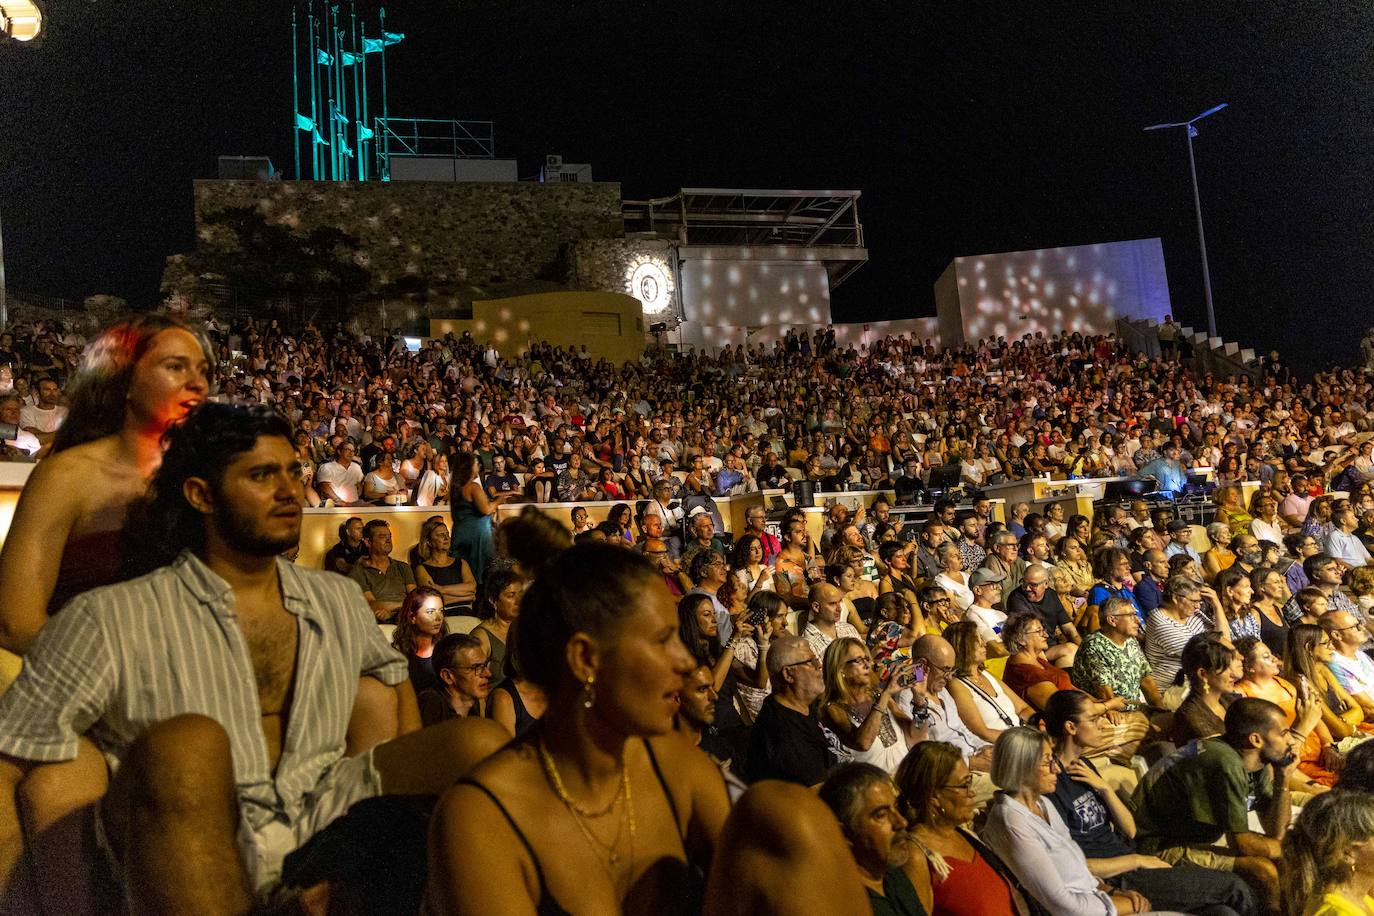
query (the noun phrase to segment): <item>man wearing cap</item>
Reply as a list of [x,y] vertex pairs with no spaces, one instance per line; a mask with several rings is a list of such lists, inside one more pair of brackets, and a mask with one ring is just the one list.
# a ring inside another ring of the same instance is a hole
[[1175,520],[1168,523],[1167,530],[1169,537],[1169,542],[1165,548],[1165,555],[1170,558],[1180,554],[1187,555],[1200,570],[1201,566],[1201,557],[1191,545],[1191,526],[1183,520]]
[[984,641],[989,658],[1003,657],[1008,654],[1001,642],[1000,633],[1008,614],[993,606],[1001,600],[1002,582],[1006,577],[986,568],[978,568],[969,576],[969,586],[974,596],[974,601],[964,613],[963,619],[977,624],[980,639]]

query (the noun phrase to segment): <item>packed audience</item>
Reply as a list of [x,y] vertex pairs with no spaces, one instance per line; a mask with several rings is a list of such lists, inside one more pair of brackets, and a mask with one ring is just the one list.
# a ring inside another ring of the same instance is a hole
[[[201,330],[154,315],[127,321],[88,342],[43,325],[0,336],[15,429],[6,457],[38,458],[0,555],[0,645],[23,656],[23,670],[0,699],[0,872],[7,899],[76,914],[108,908],[111,880],[130,912],[588,912],[1144,913],[1331,914],[1374,911],[1374,744],[1374,566],[1374,436],[1369,375],[1341,369],[1302,384],[1276,362],[1260,382],[1198,378],[1178,362],[1131,355],[1110,338],[1033,339],[940,352],[901,338],[843,350],[825,333],[714,355],[653,353],[623,368],[545,344],[509,360],[466,339],[429,341],[416,352],[397,336],[287,334],[274,325]],[[997,521],[983,487],[1044,474],[1153,477],[1151,500],[1097,505],[1091,517],[1015,504]],[[436,505],[415,543],[397,543],[388,522],[345,515],[320,570],[295,564],[304,505]],[[732,537],[713,501],[797,480],[819,490],[881,490],[857,512],[832,502],[816,539],[799,507],[777,517],[759,503]],[[1200,465],[1216,469],[1210,527],[1190,526],[1171,501]],[[610,501],[604,522],[575,506],[569,530],[537,504]],[[905,524],[891,510],[936,490],[928,519]],[[536,504],[495,526],[495,507],[512,500]]]

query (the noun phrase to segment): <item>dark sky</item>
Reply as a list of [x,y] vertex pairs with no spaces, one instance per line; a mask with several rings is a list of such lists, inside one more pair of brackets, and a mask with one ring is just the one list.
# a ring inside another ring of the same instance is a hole
[[[392,115],[495,120],[499,156],[518,156],[529,175],[548,151],[593,164],[596,178],[622,181],[628,196],[666,195],[683,186],[858,189],[872,261],[833,296],[834,317],[842,321],[933,315],[932,283],[952,256],[1161,235],[1176,314],[1205,325],[1186,151],[1181,132],[1143,134],[1146,123],[1185,119],[1220,101],[1232,107],[1204,123],[1196,150],[1221,332],[1251,345],[1276,346],[1303,363],[1350,357],[1363,327],[1374,323],[1368,292],[1374,284],[1374,9],[1367,3],[1017,3],[735,2],[669,3],[397,0],[388,6],[389,26],[410,36],[389,55]],[[290,169],[289,3],[254,0],[213,4],[177,0],[50,0],[50,32],[41,48],[0,48],[0,200],[10,287],[69,298],[110,291],[141,305],[154,302],[164,256],[191,247],[190,179],[211,176],[219,154],[265,154]]]

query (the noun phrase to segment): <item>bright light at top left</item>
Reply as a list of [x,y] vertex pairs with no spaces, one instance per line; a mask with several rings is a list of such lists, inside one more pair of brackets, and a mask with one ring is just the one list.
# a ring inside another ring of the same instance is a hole
[[34,0],[0,0],[0,36],[24,43],[38,38],[43,26],[43,12]]

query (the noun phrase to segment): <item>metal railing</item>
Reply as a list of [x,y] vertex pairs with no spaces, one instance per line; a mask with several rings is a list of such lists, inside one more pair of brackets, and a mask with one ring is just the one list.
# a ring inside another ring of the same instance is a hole
[[399,156],[410,157],[428,156],[461,159],[495,159],[494,121],[464,121],[391,117],[377,118],[375,130],[380,173],[384,177],[389,176],[389,162],[391,157]]

